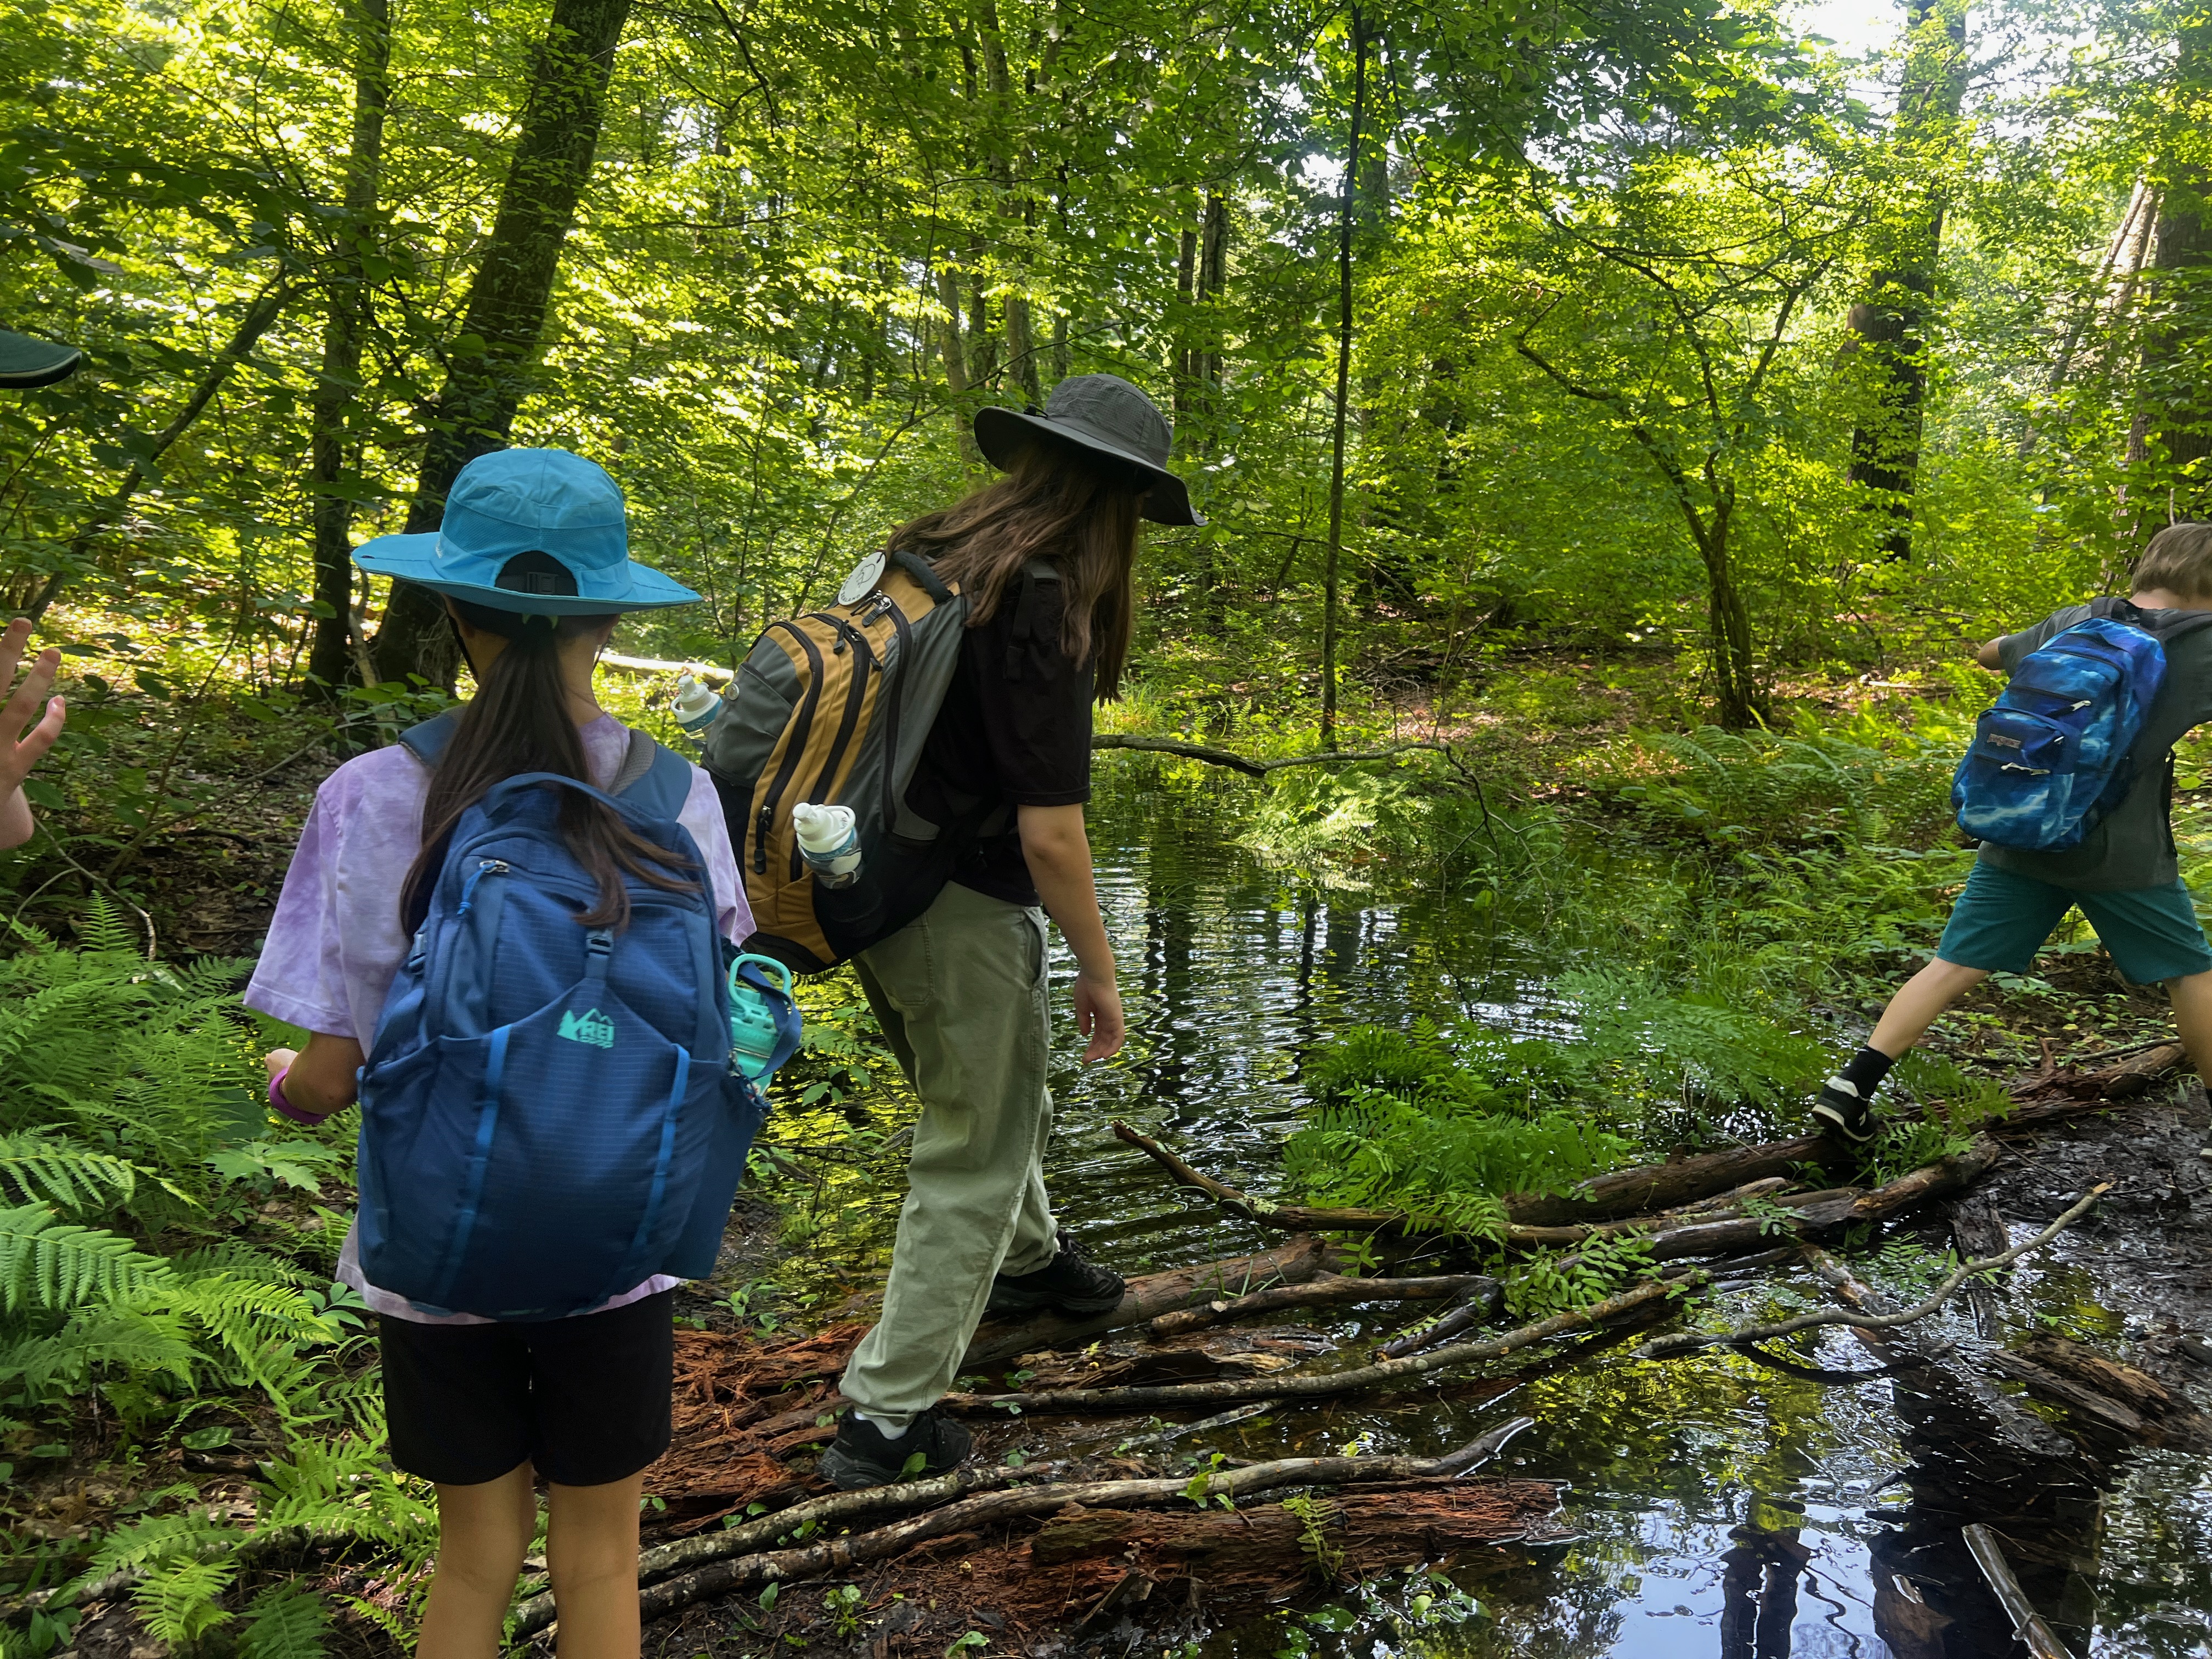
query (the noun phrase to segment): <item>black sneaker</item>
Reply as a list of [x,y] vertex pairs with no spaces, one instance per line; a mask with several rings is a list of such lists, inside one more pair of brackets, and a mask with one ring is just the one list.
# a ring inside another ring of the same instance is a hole
[[[931,1408],[915,1415],[904,1433],[895,1439],[886,1437],[877,1425],[848,1410],[841,1419],[834,1442],[819,1461],[817,1472],[842,1490],[885,1486],[903,1479],[918,1479],[946,1474],[966,1460],[972,1448],[972,1437],[967,1427]],[[909,1472],[908,1467],[918,1454],[922,1461]]]
[[1025,1274],[994,1278],[986,1311],[997,1315],[1049,1310],[1071,1316],[1110,1312],[1121,1304],[1127,1286],[1123,1277],[1085,1260],[1070,1236],[1063,1230],[1058,1235],[1058,1252],[1046,1267]]
[[1863,1145],[1874,1138],[1878,1129],[1869,1102],[1861,1096],[1854,1085],[1840,1076],[1831,1078],[1820,1091],[1809,1112],[1822,1131],[1852,1145]]

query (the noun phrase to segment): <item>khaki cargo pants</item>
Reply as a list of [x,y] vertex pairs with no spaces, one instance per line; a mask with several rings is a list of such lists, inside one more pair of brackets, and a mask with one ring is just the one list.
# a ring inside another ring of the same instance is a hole
[[1055,1224],[1042,1182],[1042,1159],[1050,1133],[1046,922],[1042,914],[951,884],[922,917],[856,958],[860,981],[894,1053],[921,1100],[883,1315],[849,1360],[841,1390],[858,1408],[896,1428],[949,1389],[984,1309],[994,1274],[1031,1273],[1048,1264],[1056,1252]]

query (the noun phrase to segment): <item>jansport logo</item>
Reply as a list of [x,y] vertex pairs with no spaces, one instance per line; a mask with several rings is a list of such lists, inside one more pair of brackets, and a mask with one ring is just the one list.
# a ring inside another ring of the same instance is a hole
[[616,1042],[616,1028],[611,1019],[593,1008],[582,1013],[569,1010],[562,1014],[557,1034],[560,1037],[611,1049]]

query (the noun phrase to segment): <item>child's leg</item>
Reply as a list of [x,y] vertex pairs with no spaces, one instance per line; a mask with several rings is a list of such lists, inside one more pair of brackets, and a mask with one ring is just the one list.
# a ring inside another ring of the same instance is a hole
[[1967,992],[1990,976],[1990,969],[1963,966],[1937,957],[1934,958],[1892,997],[1869,1038],[1867,1045],[1894,1061],[1916,1045],[1936,1020]]
[[[437,1486],[440,1535],[438,1562],[416,1649],[418,1659],[496,1659],[501,1649],[503,1620],[537,1525],[532,1466],[527,1461],[499,1479],[473,1486]],[[634,1651],[635,1623],[634,1607],[632,1623]]]
[[550,1486],[547,1559],[558,1615],[557,1645],[558,1659],[635,1659],[640,1650],[640,1613],[638,1595],[639,1511],[645,1477],[642,1471],[627,1479],[592,1486]]
[[2212,1084],[2212,970],[2171,979],[2166,982],[2173,1012],[2177,1032],[2198,1076]]

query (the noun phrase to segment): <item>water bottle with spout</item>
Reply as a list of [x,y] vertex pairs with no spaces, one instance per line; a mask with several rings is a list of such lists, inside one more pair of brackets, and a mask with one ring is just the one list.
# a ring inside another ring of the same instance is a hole
[[792,818],[799,850],[818,882],[829,888],[847,887],[858,879],[861,854],[854,810],[845,805],[799,803],[792,808]]
[[708,731],[722,710],[723,702],[721,696],[687,672],[679,675],[672,708],[679,726],[696,741],[703,744]]

